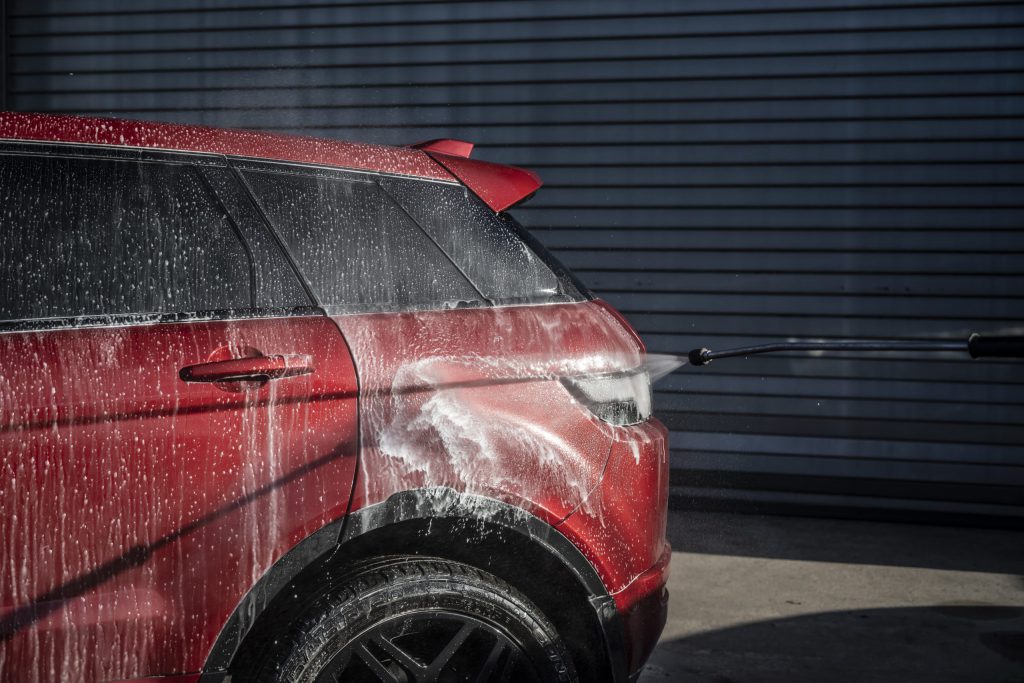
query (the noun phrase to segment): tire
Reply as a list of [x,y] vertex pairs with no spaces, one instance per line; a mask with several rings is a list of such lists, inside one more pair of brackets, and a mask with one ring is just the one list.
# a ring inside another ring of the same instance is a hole
[[398,557],[380,561],[354,574],[304,612],[259,669],[256,680],[302,683],[382,681],[426,683],[436,681],[516,681],[573,682],[578,680],[568,651],[551,622],[520,592],[493,575],[461,563],[429,558]]

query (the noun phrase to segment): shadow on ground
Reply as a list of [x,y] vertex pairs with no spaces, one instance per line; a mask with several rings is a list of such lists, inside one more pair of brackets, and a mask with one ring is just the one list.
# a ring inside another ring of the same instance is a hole
[[668,535],[673,548],[668,624],[640,680],[644,683],[671,681],[699,683],[905,683],[1024,683],[1024,531],[691,511],[674,511],[669,515]]
[[922,608],[871,609],[829,612],[745,624],[662,642],[652,656],[640,679],[641,683],[672,681],[703,683],[787,683],[804,682],[849,683],[903,683],[916,680],[932,683],[975,682],[1024,683],[1024,608],[1018,606],[953,604]]

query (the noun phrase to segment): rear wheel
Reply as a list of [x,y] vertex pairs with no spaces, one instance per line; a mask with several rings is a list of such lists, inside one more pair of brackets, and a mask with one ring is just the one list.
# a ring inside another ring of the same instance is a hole
[[475,681],[577,681],[576,673],[567,650],[550,621],[521,593],[491,574],[460,563],[430,559],[405,557],[390,559],[357,572],[305,612],[282,643],[259,669],[261,680],[318,683],[339,681],[436,682]]

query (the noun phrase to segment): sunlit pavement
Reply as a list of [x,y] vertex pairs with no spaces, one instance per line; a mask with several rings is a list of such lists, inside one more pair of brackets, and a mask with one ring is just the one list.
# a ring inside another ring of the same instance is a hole
[[669,680],[720,683],[819,681],[827,682],[991,681],[1024,682],[1024,532],[796,518],[685,512],[672,512],[669,535],[673,545],[670,612],[664,635],[640,680],[646,683]]

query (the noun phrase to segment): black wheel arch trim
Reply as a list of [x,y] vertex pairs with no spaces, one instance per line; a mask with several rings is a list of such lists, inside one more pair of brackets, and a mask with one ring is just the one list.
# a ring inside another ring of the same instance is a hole
[[462,519],[500,527],[519,534],[559,560],[579,582],[589,597],[590,606],[600,624],[612,681],[628,680],[624,630],[614,602],[592,564],[570,540],[555,528],[532,514],[514,506],[491,498],[461,493],[448,488],[429,488],[395,493],[385,501],[351,513],[326,525],[301,541],[277,561],[243,597],[225,624],[209,653],[200,683],[231,681],[227,672],[248,631],[278,594],[305,569],[332,556],[346,545],[366,534],[408,521],[446,519]]

